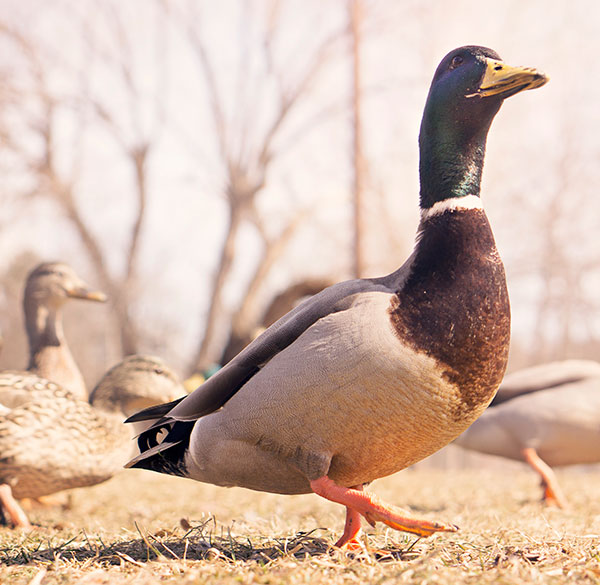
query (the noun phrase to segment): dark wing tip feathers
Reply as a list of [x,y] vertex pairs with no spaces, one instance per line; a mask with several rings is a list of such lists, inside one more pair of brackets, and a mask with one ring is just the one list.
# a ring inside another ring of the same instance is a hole
[[137,412],[129,417],[123,422],[127,423],[140,422],[158,419],[165,417],[169,412],[173,408],[188,396],[186,395],[182,397],[170,402],[149,407]]
[[574,376],[563,378],[555,382],[551,383],[543,381],[538,384],[525,384],[521,386],[503,388],[501,385],[499,390],[488,407],[494,407],[525,395],[537,392],[560,388],[567,385],[583,381],[588,377],[584,375],[579,376],[575,375]]

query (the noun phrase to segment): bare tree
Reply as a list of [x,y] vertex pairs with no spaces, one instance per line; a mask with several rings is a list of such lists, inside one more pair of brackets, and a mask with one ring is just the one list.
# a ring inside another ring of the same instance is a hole
[[[225,195],[228,211],[227,226],[211,287],[209,305],[204,326],[204,335],[193,361],[193,369],[199,373],[218,358],[219,350],[218,334],[224,325],[223,290],[231,274],[240,230],[244,224],[252,225],[261,241],[263,251],[256,264],[248,286],[242,295],[239,307],[232,319],[234,335],[244,337],[258,325],[262,303],[258,294],[262,283],[285,249],[306,214],[303,210],[294,211],[275,234],[268,230],[259,208],[258,200],[266,185],[268,174],[281,150],[277,143],[288,121],[311,90],[311,86],[345,34],[343,28],[335,30],[320,43],[311,54],[305,67],[299,68],[296,77],[290,79],[289,70],[277,64],[274,46],[282,32],[280,28],[280,2],[272,1],[265,13],[254,12],[244,16],[263,20],[259,25],[262,37],[260,42],[261,58],[264,65],[265,86],[275,87],[275,95],[264,97],[276,103],[262,129],[254,123],[260,116],[261,103],[244,100],[243,91],[239,96],[240,103],[235,115],[228,115],[223,106],[228,101],[219,83],[217,69],[211,58],[203,35],[200,16],[191,10],[181,12],[179,4],[167,4],[167,10],[179,27],[185,31],[206,88],[220,158],[224,171]],[[249,69],[243,66],[239,70],[235,88],[247,88],[249,84]],[[240,54],[248,49],[241,42]],[[305,125],[305,131],[313,126],[310,122]]]
[[[544,207],[531,217],[538,217],[536,222],[541,241],[541,255],[539,259],[538,275],[541,282],[539,300],[536,308],[535,323],[533,331],[533,350],[531,359],[536,362],[569,357],[575,340],[574,331],[578,323],[585,323],[592,308],[586,296],[583,281],[586,275],[600,264],[600,254],[588,255],[573,255],[573,251],[569,244],[569,239],[577,237],[573,230],[577,225],[576,221],[569,226],[572,209],[565,208],[566,199],[565,195],[571,191],[576,180],[573,176],[573,171],[577,169],[576,156],[573,145],[567,138],[563,146],[564,150],[558,162],[554,167],[556,176],[553,189],[545,203]],[[583,203],[586,198],[581,193],[570,201],[577,198]]]
[[[118,113],[89,90],[83,95],[84,107],[89,105],[119,148],[129,165],[135,187],[136,210],[130,230],[129,241],[124,257],[125,266],[121,278],[110,277],[106,268],[106,264],[94,250],[99,247],[90,242],[89,230],[82,229],[80,233],[97,272],[104,276],[103,281],[111,295],[116,313],[116,320],[119,325],[122,353],[126,355],[136,353],[139,347],[139,327],[130,312],[138,294],[138,264],[140,252],[140,242],[147,210],[149,161],[153,151],[159,141],[165,122],[165,96],[167,85],[164,42],[160,42],[165,35],[164,29],[159,29],[155,61],[159,70],[163,72],[154,90],[150,104],[150,114],[145,122],[142,117],[141,94],[137,77],[139,73],[135,66],[126,24],[122,22],[121,16],[114,6],[106,5],[107,19],[113,34],[115,50],[109,53],[98,48],[93,42],[94,38],[92,34],[87,35],[90,58],[98,58],[120,78],[125,97],[126,108],[119,108]],[[129,135],[124,131],[123,114],[128,119]]]
[[[110,315],[114,330],[118,332],[116,356],[139,351],[140,322],[135,313],[140,294],[139,271],[140,250],[147,214],[152,158],[164,130],[166,83],[158,84],[150,99],[142,91],[131,28],[126,25],[123,9],[116,3],[99,3],[93,20],[75,4],[68,6],[73,29],[86,56],[82,62],[64,55],[56,39],[39,38],[27,27],[3,24],[0,33],[18,49],[29,75],[22,75],[17,100],[34,104],[28,108],[17,107],[21,128],[13,128],[3,140],[3,148],[19,158],[27,178],[27,200],[50,201],[75,232],[95,273],[95,282],[109,294],[112,307]],[[155,4],[171,18],[157,20],[184,33],[208,102],[218,152],[223,172],[223,194],[228,210],[228,220],[210,290],[203,340],[193,361],[194,369],[200,370],[220,355],[229,318],[235,335],[253,330],[259,323],[265,302],[260,290],[309,212],[294,204],[272,223],[262,210],[259,199],[275,160],[327,117],[344,110],[343,99],[301,112],[320,74],[347,35],[343,25],[331,31],[293,68],[280,61],[276,44],[281,42],[280,3],[274,0],[263,13],[250,3],[245,7],[261,28],[261,37],[244,40],[239,53],[244,56],[250,42],[262,65],[262,79],[269,88],[265,95],[270,104],[261,111],[261,83],[252,78],[242,55],[235,89],[243,96],[248,87],[251,94],[232,115],[224,105],[230,100],[220,81],[220,65],[212,58],[194,9],[198,5],[179,2]],[[128,167],[132,188],[127,195],[127,210],[134,209],[125,231],[122,222],[112,227],[127,235],[120,265],[107,260],[113,234],[98,230],[96,219],[86,210],[88,141],[96,141],[100,132],[102,141],[111,141],[115,157]],[[223,303],[223,290],[231,278],[240,232],[244,226],[250,226],[262,246],[233,316]],[[165,70],[164,39],[158,43],[154,65]],[[69,146],[60,134],[66,118],[74,129]],[[69,80],[68,88],[57,89],[56,73]],[[109,81],[111,91],[101,91],[96,78]],[[27,140],[21,140],[25,128]]]
[[[82,40],[87,42],[86,69],[94,62],[99,62],[110,71],[125,99],[127,107],[116,110],[89,87],[89,69],[84,72],[70,71],[66,63],[49,62],[43,58],[48,48],[38,39],[29,39],[18,29],[4,24],[0,25],[0,33],[13,42],[20,52],[30,72],[29,98],[37,104],[36,115],[24,121],[38,146],[36,150],[29,149],[13,136],[5,137],[4,144],[20,157],[33,183],[30,196],[50,198],[75,230],[94,270],[99,284],[109,296],[114,330],[118,332],[119,344],[117,355],[136,353],[139,345],[138,325],[130,312],[137,295],[137,268],[148,197],[148,162],[154,146],[158,141],[163,122],[163,95],[159,90],[154,95],[152,121],[144,127],[141,117],[141,99],[126,26],[112,4],[100,6],[112,37],[110,52],[99,46],[92,31],[89,16],[79,23]],[[82,212],[80,201],[85,195],[80,182],[84,155],[82,151],[83,137],[92,124],[101,125],[127,161],[133,179],[136,210],[129,234],[129,243],[124,254],[124,268],[120,274],[110,269],[103,248],[112,234],[97,235],[90,220]],[[78,127],[68,165],[61,164],[56,136],[58,126],[67,114]],[[61,67],[80,82],[75,94],[65,95],[54,90],[50,77],[56,67]],[[49,51],[55,60],[57,52]],[[124,127],[132,129],[127,134]]]
[[579,141],[576,121],[565,115],[561,122],[561,140],[554,163],[547,165],[549,180],[541,199],[533,197],[534,188],[520,189],[511,207],[517,206],[521,211],[520,218],[525,224],[514,222],[515,233],[519,234],[515,240],[513,254],[516,250],[519,254],[511,263],[510,282],[537,291],[531,308],[532,326],[526,352],[525,364],[575,357],[581,353],[586,335],[588,343],[593,344],[597,335],[592,324],[600,309],[596,294],[591,295],[586,280],[600,268],[600,249],[594,243],[594,235],[598,227],[597,214],[588,212],[588,219],[592,224],[592,230],[585,229],[581,210],[594,208],[593,187],[584,178],[583,168],[590,163],[585,160],[590,154],[583,150]]

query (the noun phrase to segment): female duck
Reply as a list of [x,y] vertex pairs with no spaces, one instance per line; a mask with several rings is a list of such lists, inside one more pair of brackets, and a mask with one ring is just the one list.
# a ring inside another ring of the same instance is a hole
[[83,377],[71,353],[64,336],[62,320],[62,308],[69,299],[80,299],[103,302],[107,299],[104,293],[91,289],[68,265],[60,262],[45,262],[33,269],[28,276],[23,299],[24,314],[30,354],[28,368],[29,373],[9,370],[0,372],[0,386],[15,386],[21,389],[35,383],[38,377],[50,380],[66,388],[79,398],[87,400],[88,394]]
[[[5,514],[15,526],[29,527],[29,520],[14,499],[37,498],[66,489],[93,485],[107,480],[120,470],[132,454],[130,444],[136,430],[122,424],[125,417],[142,408],[178,397],[185,393],[176,375],[158,358],[145,356],[130,356],[108,371],[91,393],[89,402],[77,399],[66,389],[42,378],[35,388],[30,389],[26,400],[16,408],[6,409],[0,414],[0,504]],[[0,389],[0,403],[6,404],[5,396],[11,389]]]

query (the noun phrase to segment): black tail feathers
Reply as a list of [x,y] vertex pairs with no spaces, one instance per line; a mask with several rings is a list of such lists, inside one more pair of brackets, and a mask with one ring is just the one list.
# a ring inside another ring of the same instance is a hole
[[[154,426],[141,433],[137,440],[140,454],[128,463],[125,467],[149,469],[156,472],[186,477],[187,473],[185,461],[185,455],[189,445],[191,432],[195,422],[181,422],[173,420]],[[161,437],[166,431],[166,436]]]

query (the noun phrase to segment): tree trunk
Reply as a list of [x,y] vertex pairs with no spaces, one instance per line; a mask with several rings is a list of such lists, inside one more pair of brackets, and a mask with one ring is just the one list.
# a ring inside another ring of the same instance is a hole
[[204,336],[193,362],[193,373],[200,373],[214,362],[216,358],[215,351],[215,338],[219,324],[218,320],[222,315],[222,303],[223,289],[231,270],[235,254],[235,243],[242,220],[241,209],[236,206],[230,206],[229,224],[226,236],[217,265],[217,270],[214,276],[208,314],[206,316]]
[[352,168],[353,174],[352,184],[353,206],[354,211],[353,218],[354,243],[353,250],[353,273],[355,278],[361,278],[365,272],[365,262],[363,252],[364,222],[363,214],[364,168],[363,143],[361,121],[361,69],[360,54],[362,11],[362,0],[349,0],[349,25],[351,41],[352,79],[352,89],[351,93],[352,109]]

